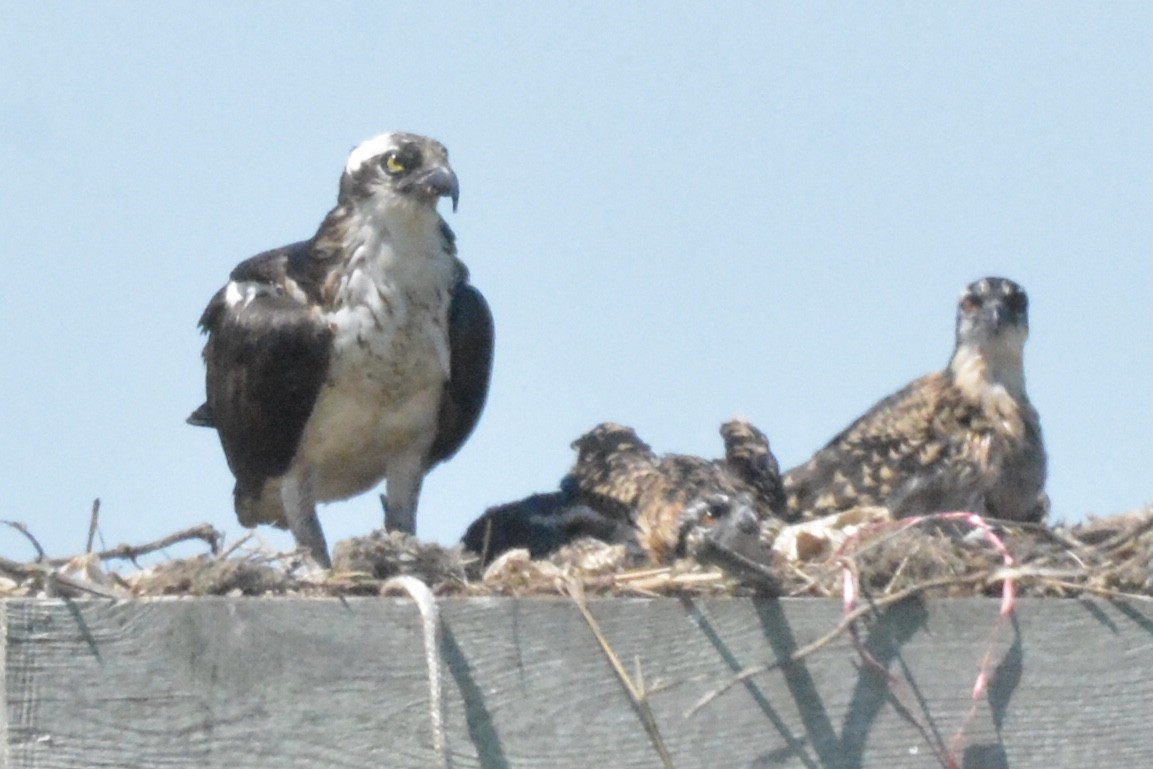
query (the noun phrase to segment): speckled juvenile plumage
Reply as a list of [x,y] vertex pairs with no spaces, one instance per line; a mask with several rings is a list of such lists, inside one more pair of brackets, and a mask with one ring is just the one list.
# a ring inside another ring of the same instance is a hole
[[777,464],[764,434],[743,420],[732,420],[721,427],[726,447],[726,458],[714,461],[686,455],[658,455],[630,428],[606,422],[574,441],[578,457],[558,492],[537,495],[489,509],[467,529],[464,546],[489,560],[514,547],[526,547],[537,558],[585,536],[625,545],[637,560],[661,563],[682,555],[693,555],[698,543],[717,542],[726,547],[743,531],[756,541],[756,522],[784,512],[784,498]]
[[725,458],[719,463],[731,476],[750,486],[752,498],[762,517],[770,514],[778,516],[786,516],[787,504],[778,463],[770,448],[768,440],[764,433],[747,421],[734,419],[723,424],[720,429],[725,448]]
[[816,517],[862,505],[883,505],[900,517],[949,510],[969,510],[1001,519],[1038,521],[1047,514],[1047,501],[1043,489],[1047,465],[1038,414],[1027,397],[1024,384],[1023,349],[1028,330],[1027,299],[1022,288],[1008,279],[989,277],[970,284],[962,294],[957,311],[956,347],[946,369],[924,376],[875,405],[804,464],[785,473],[784,484],[790,515]]
[[726,458],[714,461],[680,454],[657,455],[629,428],[607,422],[598,426],[572,444],[579,454],[569,476],[584,502],[594,508],[629,521],[635,527],[638,544],[652,561],[661,562],[683,553],[688,529],[683,513],[695,502],[710,500],[703,509],[710,513],[690,524],[709,527],[740,505],[750,506],[758,520],[783,511],[783,496],[777,464],[764,435],[749,423],[734,419],[721,427],[726,446]]

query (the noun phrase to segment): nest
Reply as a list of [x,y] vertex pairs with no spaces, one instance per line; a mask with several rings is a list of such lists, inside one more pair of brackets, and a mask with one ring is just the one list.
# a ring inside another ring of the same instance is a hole
[[[526,596],[567,594],[575,582],[590,596],[718,596],[751,595],[830,597],[843,595],[846,569],[863,594],[878,596],[918,593],[940,596],[999,595],[1007,579],[1014,583],[1017,595],[1044,597],[1153,597],[1153,505],[1134,512],[1069,526],[1047,526],[939,516],[894,521],[867,515],[825,522],[824,527],[780,536],[772,563],[743,563],[724,558],[684,559],[665,565],[638,567],[625,547],[586,539],[566,546],[547,557],[535,560],[524,550],[509,550],[484,568],[475,554],[397,533],[377,532],[337,544],[331,572],[312,571],[297,553],[274,552],[250,538],[222,549],[222,535],[207,526],[196,527],[149,544],[63,558],[19,562],[0,557],[0,597],[101,596],[119,598],[159,596],[334,596],[382,594],[389,579],[405,574],[423,581],[437,596]],[[142,568],[137,559],[188,539],[204,540],[209,552],[194,557],[166,559]]]

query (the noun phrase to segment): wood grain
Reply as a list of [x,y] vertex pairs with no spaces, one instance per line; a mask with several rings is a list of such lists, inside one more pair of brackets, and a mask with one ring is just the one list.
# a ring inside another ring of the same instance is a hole
[[[627,670],[641,668],[657,724],[676,767],[931,767],[941,765],[934,753],[965,726],[954,755],[963,767],[1056,767],[1153,765],[1153,606],[1057,599],[1021,601],[1013,619],[996,632],[998,602],[989,598],[901,603],[862,629],[865,646],[899,683],[865,665],[844,637],[799,663],[752,677],[687,718],[693,703],[744,668],[780,659],[835,626],[841,607],[830,600],[591,599],[589,608]],[[95,766],[245,769],[311,767],[427,767],[437,765],[430,726],[427,677],[418,612],[407,599],[201,599],[122,601],[9,600],[1,602],[0,677],[6,708],[0,719],[0,764],[15,769],[58,769]],[[478,598],[441,601],[447,739],[452,767],[516,768],[654,767],[660,762],[633,705],[575,606],[565,598]],[[982,655],[992,649],[990,692],[973,707],[971,692]]]

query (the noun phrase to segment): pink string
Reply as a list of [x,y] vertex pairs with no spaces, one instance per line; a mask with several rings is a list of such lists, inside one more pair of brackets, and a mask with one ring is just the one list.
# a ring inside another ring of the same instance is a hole
[[[896,522],[885,522],[866,527],[847,539],[833,555],[842,563],[843,605],[846,615],[854,609],[859,595],[859,586],[855,572],[843,556],[850,545],[855,545],[866,532],[895,526],[898,532],[928,521],[959,521],[979,530],[1001,556],[1005,568],[1011,568],[1016,562],[1003,541],[984,518],[972,512],[957,511],[910,517]],[[976,715],[978,704],[987,691],[992,663],[993,645],[1006,620],[1015,609],[1016,583],[1010,575],[1002,579],[1002,594],[998,620],[987,643],[972,690],[970,707],[950,743],[939,757],[948,769],[957,769],[959,765],[956,755],[966,728]],[[854,627],[852,633],[856,650],[868,664],[883,673],[892,686],[898,682],[897,678],[881,665],[861,644]]]

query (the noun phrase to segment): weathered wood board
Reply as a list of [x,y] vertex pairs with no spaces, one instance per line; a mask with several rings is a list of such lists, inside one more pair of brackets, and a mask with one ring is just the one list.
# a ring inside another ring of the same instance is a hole
[[[982,598],[905,602],[863,629],[865,647],[901,682],[893,683],[863,663],[845,636],[798,663],[752,677],[687,718],[692,703],[746,667],[778,659],[835,627],[842,610],[833,600],[593,599],[589,605],[610,644],[630,671],[641,668],[656,722],[676,767],[929,767],[942,765],[934,746],[949,746],[963,727],[954,755],[963,767],[1153,766],[1153,605],[1069,600],[1021,600],[1012,621],[998,626],[998,602]],[[427,671],[417,608],[407,599],[198,599],[120,601],[13,600],[0,601],[0,680],[6,705],[0,716],[0,765],[17,769],[111,766],[148,768],[437,767],[430,723]],[[627,694],[573,602],[554,598],[442,600],[445,727],[451,767],[511,768],[660,767],[660,760]],[[971,694],[981,657],[992,649],[990,692],[974,705]]]

